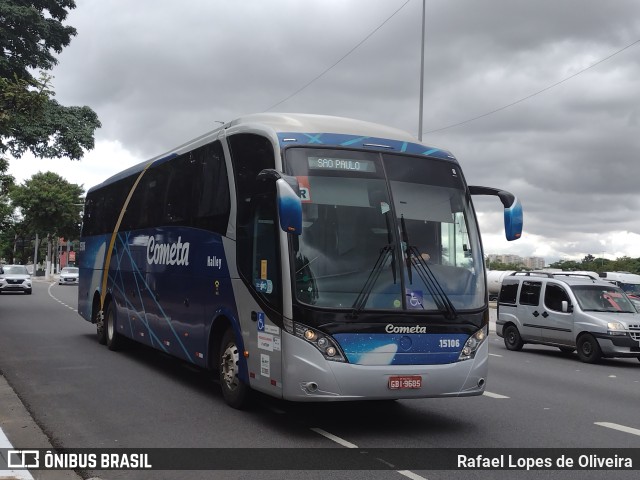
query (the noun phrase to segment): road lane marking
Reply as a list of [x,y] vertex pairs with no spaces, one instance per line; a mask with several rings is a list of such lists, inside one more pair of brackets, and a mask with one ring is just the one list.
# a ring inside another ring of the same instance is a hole
[[413,480],[426,480],[425,478],[410,471],[406,470],[401,470],[403,471],[396,471],[399,473]]
[[509,399],[510,397],[495,393],[486,391],[482,394],[491,398],[500,399]]
[[502,357],[502,355],[489,353],[489,356]]
[[[8,479],[23,480],[33,480],[33,477],[28,470],[0,470],[0,479],[4,478]],[[11,450],[14,448],[4,433],[4,432],[0,426],[0,449],[5,450]],[[9,459],[7,457],[7,464]]]
[[[311,430],[347,448],[355,449],[359,448],[358,446],[326,431],[322,429],[313,427]],[[413,480],[427,480],[426,478],[408,470],[397,470],[397,474],[398,473]],[[390,465],[382,459],[376,459],[388,465]]]
[[51,283],[48,289],[48,292],[49,296],[60,304],[64,306],[77,313],[77,309],[65,303],[56,297],[52,294],[51,289],[55,284],[56,283]]
[[638,429],[614,423],[606,422],[595,422],[595,425],[601,426],[603,427],[612,429],[635,435],[640,436],[640,429]]
[[311,430],[337,443],[347,448],[359,448],[358,446],[319,428],[311,428]]

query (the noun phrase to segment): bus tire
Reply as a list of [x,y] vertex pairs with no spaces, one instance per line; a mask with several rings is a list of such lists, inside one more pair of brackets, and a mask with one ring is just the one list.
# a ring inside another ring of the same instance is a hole
[[513,351],[520,351],[523,347],[524,343],[518,330],[515,325],[510,325],[505,328],[503,335],[504,337],[504,343],[507,349]]
[[106,345],[106,330],[104,320],[104,313],[101,309],[97,309],[95,315],[95,319],[97,339],[99,344]]
[[242,382],[239,377],[241,351],[238,347],[233,329],[229,327],[224,333],[218,358],[218,363],[219,379],[223,397],[226,403],[232,407],[238,409],[242,409],[246,407],[249,401],[250,387]]
[[117,325],[115,310],[111,301],[107,306],[104,318],[104,322],[105,342],[109,350],[116,351],[122,348],[124,338],[116,331]]
[[587,333],[580,336],[577,342],[577,353],[580,360],[586,363],[598,363],[602,356],[602,353],[599,345],[596,339],[592,335]]

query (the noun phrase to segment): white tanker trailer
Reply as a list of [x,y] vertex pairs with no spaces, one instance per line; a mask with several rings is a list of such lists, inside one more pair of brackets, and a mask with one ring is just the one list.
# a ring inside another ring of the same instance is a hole
[[505,271],[495,270],[487,270],[487,287],[489,295],[490,300],[494,300],[498,297],[501,287],[502,282],[505,277],[510,275],[515,272],[510,270]]

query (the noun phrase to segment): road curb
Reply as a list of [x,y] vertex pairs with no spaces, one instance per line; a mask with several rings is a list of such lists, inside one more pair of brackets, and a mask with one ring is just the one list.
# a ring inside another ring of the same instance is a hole
[[[0,427],[15,449],[50,449],[54,447],[44,433],[36,423],[4,376],[0,373]],[[68,470],[58,470],[46,471],[32,470],[30,475],[36,480],[82,480],[76,472]]]

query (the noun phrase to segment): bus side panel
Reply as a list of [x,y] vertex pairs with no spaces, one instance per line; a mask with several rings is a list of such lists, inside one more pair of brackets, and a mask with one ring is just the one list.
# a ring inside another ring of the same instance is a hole
[[109,239],[109,235],[99,235],[101,236],[87,237],[83,238],[80,244],[79,267],[78,308],[78,312],[86,321],[92,321],[91,317],[94,293],[101,291],[101,284],[106,251]]
[[254,389],[281,398],[283,394],[282,361],[282,331],[268,317],[248,291],[242,280],[237,278],[232,280],[234,292],[238,308],[240,324],[245,350],[250,353],[246,360],[250,386]]
[[108,291],[112,294],[117,306],[117,329],[120,334],[205,368],[210,364],[207,353],[212,318],[220,311],[228,312],[231,321],[237,316],[226,256],[221,236],[207,231],[180,227],[166,227],[119,233],[115,242],[109,270]]

